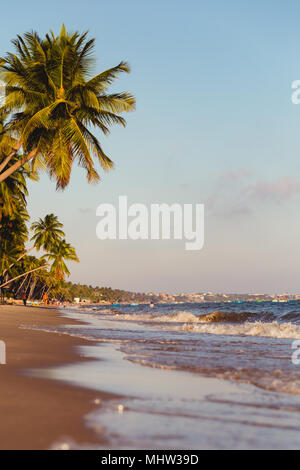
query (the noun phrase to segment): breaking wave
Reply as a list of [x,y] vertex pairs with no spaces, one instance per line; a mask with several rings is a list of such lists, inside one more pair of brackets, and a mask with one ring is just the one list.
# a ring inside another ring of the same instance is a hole
[[187,331],[201,333],[206,333],[220,335],[241,335],[252,336],[267,337],[287,339],[300,339],[300,326],[290,323],[279,323],[275,321],[268,323],[257,321],[255,322],[247,322],[238,325],[226,324],[200,324],[192,325],[187,323],[179,327],[174,327],[174,329],[181,331]]
[[[275,316],[270,313],[260,314],[249,312],[227,312],[217,311],[203,315],[196,315],[187,311],[178,311],[180,312],[165,315],[161,314],[138,314],[132,313],[128,314],[107,309],[98,313],[106,315],[109,314],[109,318],[129,322],[147,323],[152,327],[157,327],[164,329],[188,332],[201,333],[220,335],[233,335],[252,336],[293,339],[300,339],[300,325],[289,321],[285,321],[285,317],[281,317],[277,320]],[[291,319],[291,313],[287,316]]]

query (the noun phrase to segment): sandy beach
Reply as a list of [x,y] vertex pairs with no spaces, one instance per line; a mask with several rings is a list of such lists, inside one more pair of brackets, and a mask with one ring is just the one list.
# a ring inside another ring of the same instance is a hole
[[[22,325],[56,326],[67,323],[55,309],[0,305],[0,339],[6,342],[7,364],[0,366],[1,388],[0,415],[0,449],[47,449],[58,439],[68,438],[80,443],[99,443],[99,433],[97,438],[83,423],[83,416],[94,408],[95,392],[51,380],[30,377],[23,375],[24,370],[30,368],[43,368],[64,364],[85,361],[76,351],[76,346],[85,344],[86,341],[64,335],[56,335],[41,331],[22,329]],[[67,321],[72,325],[72,319]]]

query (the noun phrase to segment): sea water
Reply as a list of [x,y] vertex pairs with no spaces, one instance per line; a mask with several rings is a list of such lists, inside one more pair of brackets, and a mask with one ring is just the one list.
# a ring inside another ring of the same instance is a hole
[[80,385],[117,394],[122,397],[106,401],[85,420],[87,424],[105,435],[107,448],[208,449],[292,449],[300,447],[300,366],[292,360],[294,340],[300,340],[300,302],[282,303],[213,303],[157,304],[153,309],[148,305],[92,306],[64,309],[64,316],[84,320],[86,324],[61,327],[57,331],[88,339],[92,345],[80,347],[81,354],[96,360],[87,361],[76,366],[64,366],[53,371],[54,377]]

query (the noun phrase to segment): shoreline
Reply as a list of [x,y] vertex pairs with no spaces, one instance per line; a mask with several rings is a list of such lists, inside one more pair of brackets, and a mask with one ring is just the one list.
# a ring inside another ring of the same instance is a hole
[[4,450],[25,449],[49,449],[56,441],[64,439],[73,441],[79,444],[104,444],[104,439],[84,425],[84,417],[98,407],[94,402],[96,397],[101,399],[112,398],[112,394],[98,392],[85,388],[68,384],[58,380],[30,376],[24,373],[25,369],[47,368],[78,363],[87,360],[75,349],[89,343],[82,339],[60,334],[51,335],[47,332],[20,328],[22,326],[56,326],[68,324],[80,324],[79,321],[63,318],[60,312],[52,308],[24,307],[20,306],[0,305],[0,339],[6,343],[6,365],[0,365],[1,396],[0,405],[0,449]]
[[[215,359],[225,344],[220,335],[193,337],[186,332],[182,335],[167,328],[162,333],[165,341],[161,342],[161,329],[148,328],[143,324],[127,322],[109,314],[100,315],[43,307],[1,306],[0,307],[0,340],[6,341],[7,365],[0,365],[2,399],[0,403],[0,449],[128,449],[199,449],[298,449],[299,431],[296,412],[300,409],[299,395],[258,387],[257,381],[244,383],[226,376],[192,373],[191,368],[178,369],[169,362],[161,365],[157,360],[153,368],[145,358],[142,345],[146,346],[146,359],[150,350],[159,355],[185,359],[187,340],[194,351],[199,351],[195,357],[201,363],[203,356]],[[261,353],[262,337],[253,353],[253,340],[242,338],[242,344],[237,348],[238,337],[234,336],[232,345],[227,340],[221,363],[230,370],[229,360],[236,358],[239,365]],[[279,346],[277,355],[286,349],[287,340],[271,340],[274,347]]]

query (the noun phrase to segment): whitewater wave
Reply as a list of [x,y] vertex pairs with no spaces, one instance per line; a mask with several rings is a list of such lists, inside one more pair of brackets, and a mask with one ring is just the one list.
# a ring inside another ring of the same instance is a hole
[[[137,322],[147,322],[151,323],[151,327],[165,328],[178,331],[233,336],[231,335],[253,336],[279,338],[286,339],[300,339],[300,325],[290,322],[279,322],[270,314],[260,315],[250,312],[243,312],[239,313],[233,312],[222,312],[218,311],[205,315],[198,316],[188,311],[182,311],[172,314],[165,315],[149,314],[126,314],[119,312],[104,312],[109,314],[109,318],[116,318],[117,320]],[[256,320],[259,316],[260,320]]]
[[[97,313],[102,315],[109,314],[109,318],[113,317],[119,320],[134,321],[147,321],[163,323],[236,323],[254,322],[258,320],[261,321],[273,321],[277,318],[271,313],[264,313],[260,314],[251,312],[230,312],[216,311],[208,314],[200,315],[196,315],[188,311],[181,311],[174,313],[165,314],[149,313],[125,313],[108,309],[102,310],[95,310],[90,313]],[[281,316],[280,320],[284,320],[285,318]]]
[[207,323],[197,324],[186,324],[179,326],[174,326],[172,329],[179,331],[183,331],[221,335],[238,335],[253,336],[277,338],[288,339],[300,339],[300,326],[290,323],[279,323],[275,321],[267,323],[259,321],[254,322],[246,322],[242,324],[234,325],[230,324],[211,324]]
[[198,318],[199,322],[215,323],[220,322],[240,323],[254,319],[252,320],[257,319],[258,316],[257,313],[247,312],[227,312],[217,311],[212,313],[199,316]]
[[119,312],[112,312],[113,316],[119,320],[132,321],[146,321],[162,323],[195,323],[200,321],[200,317],[191,313],[186,311],[182,311],[172,314],[163,315],[153,314],[126,314]]

